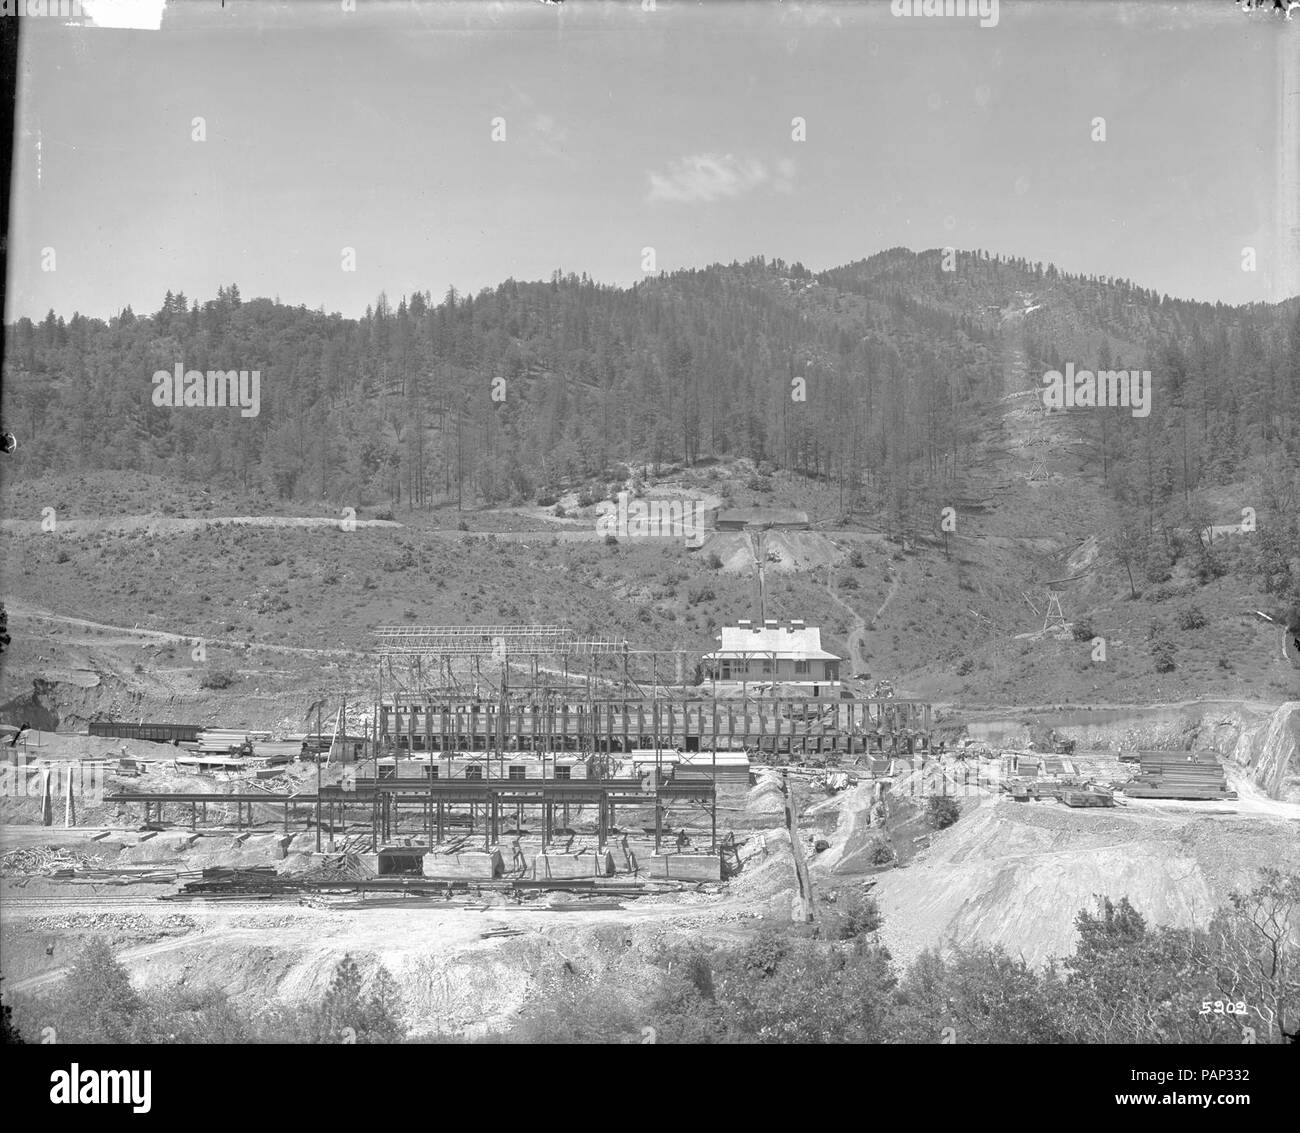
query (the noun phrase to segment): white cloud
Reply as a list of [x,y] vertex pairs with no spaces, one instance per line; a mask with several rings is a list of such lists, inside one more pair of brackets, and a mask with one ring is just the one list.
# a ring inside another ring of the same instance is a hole
[[664,201],[678,203],[710,202],[725,198],[731,198],[758,188],[770,180],[770,175],[763,162],[755,158],[738,158],[732,155],[697,154],[672,162],[666,173],[649,172],[650,188],[647,197],[648,202]]

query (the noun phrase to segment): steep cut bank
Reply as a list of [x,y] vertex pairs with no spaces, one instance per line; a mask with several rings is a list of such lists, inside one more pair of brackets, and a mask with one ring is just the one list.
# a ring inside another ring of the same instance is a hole
[[1041,733],[1051,729],[1063,738],[1073,740],[1079,751],[1212,750],[1234,766],[1241,775],[1275,800],[1300,803],[1300,701],[1289,701],[1277,706],[1234,700],[1208,701],[1160,705],[966,713],[963,720],[967,736],[992,746],[1025,747]]
[[935,836],[929,848],[906,868],[880,874],[875,892],[885,919],[884,938],[895,955],[907,961],[926,948],[977,942],[1000,945],[1035,966],[1073,951],[1078,941],[1074,921],[1080,909],[1094,907],[1099,896],[1126,897],[1150,923],[1203,927],[1232,891],[1250,889],[1262,865],[1300,869],[1300,842],[1297,821],[1284,819],[1237,819],[1181,808],[1128,807],[1114,812],[1071,811],[1054,803],[1017,803],[1006,798],[987,797],[963,801],[963,818]]

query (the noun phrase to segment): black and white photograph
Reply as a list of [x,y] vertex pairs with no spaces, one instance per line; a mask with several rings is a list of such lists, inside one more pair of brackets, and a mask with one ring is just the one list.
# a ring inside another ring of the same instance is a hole
[[5,217],[0,483],[0,982],[5,1043],[41,1048],[33,1105],[195,1120],[199,1065],[277,1119],[346,1120],[330,1082],[422,1077],[411,1048],[553,1047],[869,1045],[878,1076],[925,1104],[921,1061],[1073,1111],[1250,1109],[1274,1050],[1300,1039],[1300,2],[1160,0],[4,0]]

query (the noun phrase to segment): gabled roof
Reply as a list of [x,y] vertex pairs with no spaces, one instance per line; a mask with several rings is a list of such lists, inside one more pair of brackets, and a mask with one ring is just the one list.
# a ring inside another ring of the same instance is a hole
[[839,656],[822,650],[820,640],[820,629],[816,627],[793,628],[788,626],[773,628],[750,628],[738,627],[721,627],[720,649],[706,656],[713,658],[727,656],[758,655],[759,659],[774,656],[778,659],[811,660],[840,660]]

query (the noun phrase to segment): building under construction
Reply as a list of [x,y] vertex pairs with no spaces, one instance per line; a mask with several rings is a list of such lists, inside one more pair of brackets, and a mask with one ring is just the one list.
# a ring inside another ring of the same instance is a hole
[[411,821],[436,846],[447,840],[454,820],[481,831],[486,849],[504,835],[518,837],[531,818],[545,852],[558,838],[590,826],[600,853],[614,836],[653,836],[656,855],[675,822],[679,848],[692,821],[716,857],[718,792],[749,786],[749,753],[802,756],[925,753],[930,748],[931,708],[923,702],[898,699],[773,696],[771,683],[714,690],[702,661],[710,654],[636,649],[617,637],[583,637],[554,625],[385,627],[377,630],[378,685],[373,713],[376,825],[381,840]]

